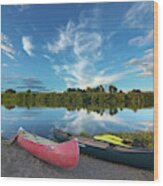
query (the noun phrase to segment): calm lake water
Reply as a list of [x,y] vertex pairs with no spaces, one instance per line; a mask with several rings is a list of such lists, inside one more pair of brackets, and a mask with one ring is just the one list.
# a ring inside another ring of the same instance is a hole
[[53,136],[53,132],[54,128],[58,128],[71,133],[78,134],[82,131],[86,131],[92,134],[96,134],[96,133],[108,131],[117,132],[135,132],[139,130],[149,131],[153,131],[153,108],[146,109],[142,109],[135,112],[132,110],[127,109],[123,109],[123,111],[118,110],[117,114],[113,115],[110,115],[109,110],[105,110],[102,116],[101,114],[92,111],[89,113],[83,109],[79,111],[69,111],[65,108],[29,108],[31,109],[23,108],[19,108],[17,107],[13,109],[9,110],[2,106],[2,121],[1,128],[2,136],[9,138],[16,134],[17,131],[20,126],[29,131],[45,137],[52,138]]

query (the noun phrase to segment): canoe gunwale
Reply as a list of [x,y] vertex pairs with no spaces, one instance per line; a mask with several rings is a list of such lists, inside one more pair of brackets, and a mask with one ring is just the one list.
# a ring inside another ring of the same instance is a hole
[[[25,131],[26,130],[22,130],[21,133],[19,130],[16,136],[16,142],[23,148],[28,152],[34,156],[48,163],[59,166],[60,167],[68,169],[72,169],[76,167],[78,163],[79,157],[79,149],[77,139],[72,139],[68,141],[61,143],[54,142],[43,137],[37,136]],[[37,137],[42,140],[48,141],[48,144],[44,143],[38,143],[38,141],[34,139]],[[29,136],[25,134],[30,134]],[[31,139],[30,137],[32,136],[33,138]]]
[[[81,150],[82,153],[89,155],[93,157],[101,159],[105,161],[108,161],[120,164],[124,164],[130,166],[140,168],[142,169],[153,170],[154,164],[154,154],[153,150],[149,149],[144,149],[137,148],[132,149],[133,151],[131,152],[131,148],[121,147],[117,147],[120,149],[117,149],[114,147],[103,148],[92,146],[89,144],[84,144],[79,141],[79,146]],[[70,140],[71,139],[75,136],[72,135],[67,136],[66,137],[65,132],[59,133],[59,131],[54,132],[54,136],[57,140],[61,142]],[[122,150],[123,148],[123,152]]]
[[[127,153],[141,153],[139,154],[146,153],[153,153],[153,149],[142,148],[138,147],[128,147],[124,146],[116,145],[109,144],[109,142],[96,140],[96,139],[89,138],[87,139],[84,137],[79,137],[78,139],[80,148],[81,147],[90,146],[94,148],[97,148],[103,150],[111,149],[118,152]],[[70,140],[70,139],[74,139],[76,137],[68,133],[68,136],[67,133],[57,129],[55,129],[57,132],[58,133],[64,137],[66,140],[66,138]],[[96,141],[98,145],[96,147]]]

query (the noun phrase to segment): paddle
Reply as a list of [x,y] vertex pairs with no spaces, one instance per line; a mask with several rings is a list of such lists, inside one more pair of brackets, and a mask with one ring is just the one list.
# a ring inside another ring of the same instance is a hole
[[16,141],[18,137],[18,134],[15,135],[15,136],[8,140],[5,140],[5,144],[10,145],[14,144]]

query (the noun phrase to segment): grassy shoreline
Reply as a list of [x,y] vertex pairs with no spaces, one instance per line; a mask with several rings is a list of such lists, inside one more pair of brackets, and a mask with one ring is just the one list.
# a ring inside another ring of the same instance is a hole
[[[96,135],[100,135],[109,134],[117,136],[127,140],[132,141],[135,139],[137,139],[141,141],[144,145],[146,148],[153,149],[154,147],[154,133],[151,131],[145,131],[129,132],[118,132],[116,133],[108,131],[108,132],[101,133],[97,133]],[[94,135],[92,135],[84,131],[83,130],[80,134],[80,136],[86,137],[89,138],[93,138]]]

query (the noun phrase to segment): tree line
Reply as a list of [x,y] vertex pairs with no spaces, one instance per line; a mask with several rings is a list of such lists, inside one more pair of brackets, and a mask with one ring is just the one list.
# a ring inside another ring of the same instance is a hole
[[15,107],[15,106],[31,108],[29,107],[65,107],[69,110],[73,110],[78,109],[85,108],[89,111],[95,111],[103,114],[104,109],[110,109],[111,114],[116,114],[118,109],[129,108],[135,111],[138,109],[143,108],[153,107],[154,101],[154,92],[143,92],[138,89],[134,89],[126,93],[116,87],[111,84],[108,88],[109,93],[105,91],[104,87],[101,85],[94,88],[89,87],[85,89],[76,88],[69,88],[65,91],[61,93],[57,92],[34,92],[29,89],[25,92],[17,92],[13,89],[8,89],[2,93],[2,103],[6,108],[10,109]]

